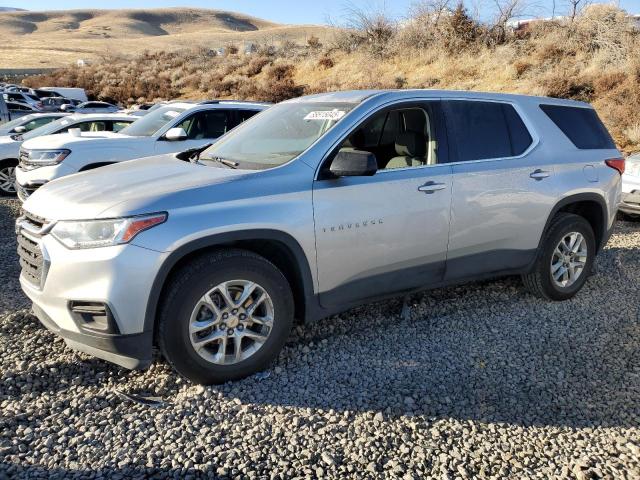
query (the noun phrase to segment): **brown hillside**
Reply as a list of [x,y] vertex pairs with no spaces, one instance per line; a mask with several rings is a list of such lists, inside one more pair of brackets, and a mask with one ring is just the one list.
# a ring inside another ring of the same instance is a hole
[[0,12],[0,68],[20,68],[57,67],[75,63],[78,59],[95,60],[107,54],[136,55],[145,50],[159,50],[174,51],[189,47],[219,48],[231,42],[261,42],[304,41],[311,35],[324,37],[329,29],[319,26],[300,27],[278,24],[242,14],[217,10],[182,8],[126,10],[81,10],[34,12]]

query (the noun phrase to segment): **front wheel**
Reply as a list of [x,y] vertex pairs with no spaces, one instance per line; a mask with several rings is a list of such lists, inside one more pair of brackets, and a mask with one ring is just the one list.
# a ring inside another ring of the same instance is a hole
[[249,251],[229,249],[202,256],[184,266],[172,279],[160,311],[158,339],[163,355],[181,375],[196,383],[213,384],[242,378],[266,368],[277,356],[284,345],[293,324],[294,304],[290,286],[282,273],[266,259]]
[[565,300],[574,296],[584,285],[594,262],[596,249],[595,238],[591,225],[582,217],[574,214],[566,213],[560,213],[553,220],[545,235],[540,247],[534,268],[530,273],[523,275],[523,282],[530,292],[539,297],[554,300]]
[[15,170],[18,164],[18,161],[13,159],[6,160],[0,161],[0,196],[16,196],[15,182],[16,182]]

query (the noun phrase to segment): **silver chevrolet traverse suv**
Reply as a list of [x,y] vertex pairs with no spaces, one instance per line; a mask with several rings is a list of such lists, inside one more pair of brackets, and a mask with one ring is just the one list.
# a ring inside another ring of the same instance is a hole
[[155,344],[179,373],[193,381],[206,384],[241,378],[266,367],[280,352],[295,321],[313,321],[371,300],[404,292],[506,274],[520,274],[531,293],[553,301],[572,298],[585,284],[595,257],[608,240],[620,199],[624,161],[594,110],[588,104],[548,98],[468,92],[409,90],[405,91],[354,91],[313,95],[278,104],[240,125],[209,147],[128,162],[51,181],[27,199],[17,225],[22,287],[32,301],[37,318],[74,348],[133,369],[149,365]]

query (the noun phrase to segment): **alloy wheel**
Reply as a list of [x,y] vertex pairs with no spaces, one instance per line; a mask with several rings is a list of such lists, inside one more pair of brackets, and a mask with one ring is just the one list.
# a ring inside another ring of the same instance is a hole
[[586,240],[582,234],[578,232],[572,232],[565,235],[560,241],[554,250],[551,259],[551,274],[553,282],[559,287],[566,288],[574,284],[583,273],[587,262],[588,251]]
[[16,192],[15,187],[15,180],[16,182],[15,173],[15,167],[11,166],[12,167],[0,167],[0,189],[4,192],[9,194],[13,194]]
[[274,317],[273,301],[264,288],[254,282],[246,280],[232,280],[221,283],[209,291],[202,297],[194,308],[189,320],[189,338],[194,349],[200,357],[209,362],[220,365],[230,365],[238,363],[254,355],[265,343],[272,329]]

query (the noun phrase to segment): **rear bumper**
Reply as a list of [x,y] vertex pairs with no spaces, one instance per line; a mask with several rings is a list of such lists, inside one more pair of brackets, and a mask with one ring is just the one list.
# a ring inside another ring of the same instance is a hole
[[92,334],[81,332],[75,332],[61,329],[56,324],[41,308],[34,304],[33,309],[34,314],[47,329],[65,340],[68,346],[74,349],[130,369],[143,369],[150,365],[152,358],[152,332],[145,332],[138,334],[127,335],[105,334]]

